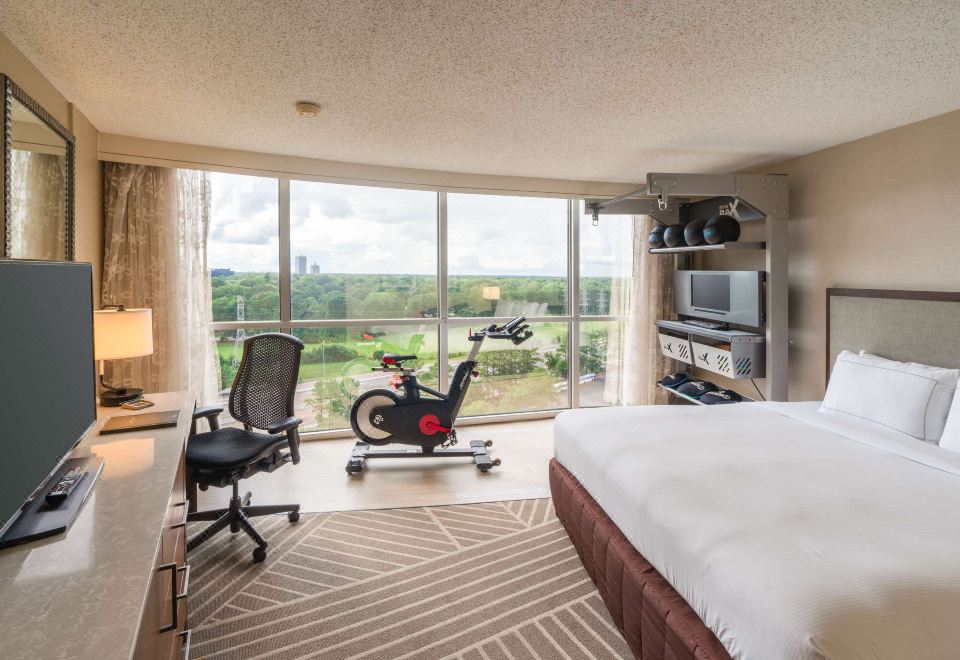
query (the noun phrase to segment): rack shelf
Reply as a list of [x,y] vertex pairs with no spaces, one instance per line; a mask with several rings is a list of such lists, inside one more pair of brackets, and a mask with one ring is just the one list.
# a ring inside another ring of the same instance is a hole
[[760,343],[766,340],[763,334],[738,330],[716,330],[700,327],[680,321],[662,320],[657,320],[655,323],[656,327],[675,332],[698,336],[706,337],[723,341],[730,342],[742,341]]
[[766,242],[727,242],[729,243],[712,244],[708,244],[693,246],[686,246],[658,248],[649,248],[650,254],[664,254],[683,253],[705,251],[749,250],[766,250]]
[[[677,391],[676,390],[661,384],[657,382],[657,386],[671,394],[677,397],[688,401],[696,405],[703,406],[708,405],[695,398],[688,396]],[[743,399],[743,402],[756,402],[756,401],[745,396],[741,395]],[[730,404],[721,404],[725,406]]]

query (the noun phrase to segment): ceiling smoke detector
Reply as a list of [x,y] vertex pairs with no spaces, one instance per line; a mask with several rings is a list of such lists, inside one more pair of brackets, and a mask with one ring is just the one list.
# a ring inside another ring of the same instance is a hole
[[315,103],[302,101],[296,103],[295,106],[297,114],[306,118],[316,118],[321,113],[321,106]]

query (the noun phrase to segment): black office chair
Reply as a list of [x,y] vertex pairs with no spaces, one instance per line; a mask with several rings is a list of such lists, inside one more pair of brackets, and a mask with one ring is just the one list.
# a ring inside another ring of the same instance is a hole
[[[188,521],[216,521],[187,542],[187,551],[192,550],[228,526],[232,534],[242,530],[259,546],[252,552],[255,563],[265,560],[268,543],[251,524],[249,517],[285,513],[292,524],[299,519],[299,505],[250,506],[251,492],[239,497],[239,481],[261,472],[272,472],[289,461],[296,465],[300,460],[298,427],[303,421],[294,415],[294,398],[303,344],[297,337],[278,333],[265,333],[248,338],[244,343],[243,356],[228,399],[230,413],[244,428],[220,428],[218,417],[224,408],[210,406],[195,410],[186,455],[189,506]],[[232,486],[232,495],[228,508],[196,512],[196,489],[207,490],[210,486],[221,487]],[[204,433],[195,432],[198,419],[207,419],[211,430]],[[266,430],[261,434],[253,429]]]

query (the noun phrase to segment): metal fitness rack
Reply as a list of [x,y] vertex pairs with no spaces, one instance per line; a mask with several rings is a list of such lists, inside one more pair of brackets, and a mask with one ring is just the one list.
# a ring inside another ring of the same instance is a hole
[[[765,256],[764,312],[765,322],[761,333],[701,329],[674,321],[657,320],[658,331],[667,330],[661,337],[661,352],[682,365],[683,372],[701,368],[735,379],[764,378],[767,400],[786,401],[788,393],[788,238],[786,222],[789,217],[789,183],[786,175],[649,173],[644,188],[610,199],[585,199],[585,207],[597,225],[600,215],[650,215],[665,225],[684,224],[694,220],[723,214],[732,216],[742,224],[763,221],[765,229],[765,242],[740,241],[721,244],[649,249],[650,254],[674,255],[674,269],[692,269],[694,253],[726,251],[763,251]],[[730,352],[711,348],[709,341],[723,341],[731,344]],[[667,350],[662,337],[675,335],[680,342]],[[664,388],[673,395],[696,402],[668,388]]]

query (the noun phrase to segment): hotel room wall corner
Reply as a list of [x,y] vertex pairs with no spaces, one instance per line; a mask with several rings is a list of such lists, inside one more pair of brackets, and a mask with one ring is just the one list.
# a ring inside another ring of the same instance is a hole
[[7,38],[4,34],[0,31],[0,72],[5,73],[55,118],[76,136],[75,228],[76,260],[93,263],[94,269],[94,302],[99,305],[100,277],[103,260],[102,233],[103,222],[102,201],[102,178],[98,155],[99,131]]
[[[955,223],[960,202],[960,149],[960,111],[955,111],[755,170],[789,175],[791,188],[791,217],[788,221],[790,306],[789,323],[790,400],[820,400],[824,390],[826,288],[833,287],[955,291],[960,290],[960,269],[956,269],[956,256],[960,250],[960,236]],[[730,254],[707,255],[702,263],[709,268],[758,268],[748,255]],[[764,240],[747,232],[740,240]]]

